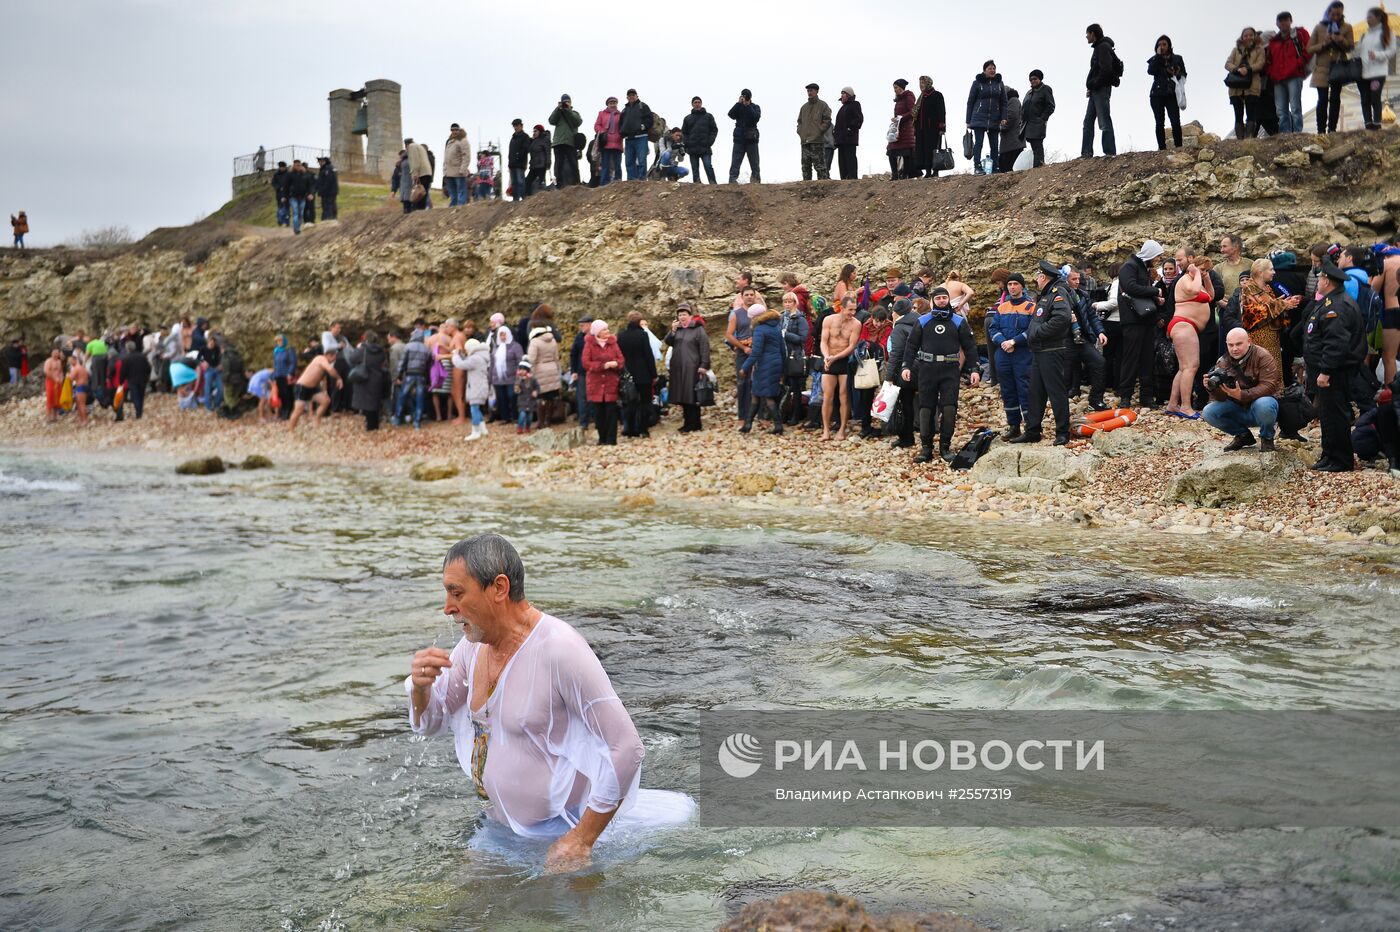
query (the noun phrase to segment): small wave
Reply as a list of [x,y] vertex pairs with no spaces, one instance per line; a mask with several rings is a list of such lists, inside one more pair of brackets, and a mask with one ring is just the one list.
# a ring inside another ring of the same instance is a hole
[[1267,598],[1259,596],[1216,596],[1210,604],[1239,608],[1250,609],[1281,608],[1285,603],[1280,600]]
[[23,495],[35,492],[47,491],[60,492],[74,492],[81,491],[83,487],[80,483],[68,480],[56,480],[28,479],[21,477],[8,475],[0,469],[0,495]]

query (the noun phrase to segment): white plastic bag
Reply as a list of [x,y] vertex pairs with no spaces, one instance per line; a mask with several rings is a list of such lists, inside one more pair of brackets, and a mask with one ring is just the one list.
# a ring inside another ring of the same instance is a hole
[[891,121],[886,134],[887,142],[892,143],[898,139],[901,126],[900,118],[896,116]]
[[897,402],[900,390],[898,386],[891,382],[884,382],[872,404],[871,411],[871,417],[884,423],[888,422],[893,412]]
[[1030,170],[1034,165],[1034,152],[1028,147],[1024,147],[1013,164],[1013,171],[1023,171]]
[[1181,75],[1174,78],[1176,96],[1179,110],[1184,112],[1187,108],[1186,81],[1186,75]]

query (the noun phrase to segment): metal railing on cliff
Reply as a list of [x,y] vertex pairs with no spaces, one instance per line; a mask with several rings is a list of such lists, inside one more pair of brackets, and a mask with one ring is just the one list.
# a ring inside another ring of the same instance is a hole
[[[278,161],[284,161],[289,165],[298,159],[315,170],[316,159],[331,154],[326,149],[300,145],[286,145],[263,151],[261,167],[256,153],[238,156],[233,161],[233,175],[235,179],[265,171],[275,171]],[[379,157],[348,153],[332,161],[334,166],[340,174],[349,174],[379,176]]]

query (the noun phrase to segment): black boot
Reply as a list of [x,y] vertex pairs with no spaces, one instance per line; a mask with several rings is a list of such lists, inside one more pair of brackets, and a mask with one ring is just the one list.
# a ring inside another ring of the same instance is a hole
[[1042,441],[1043,435],[1040,429],[1037,428],[1033,429],[1028,429],[1018,437],[1009,441],[1012,443],[1023,444],[1038,443]]
[[1056,433],[1052,446],[1067,446],[1069,439],[1068,434]]
[[1009,429],[1002,435],[1002,439],[1011,442],[1022,435],[1022,429],[1020,424],[1009,426]]
[[750,432],[752,427],[753,419],[751,416],[750,418],[746,419],[739,430],[739,433],[746,434]]
[[921,453],[915,457],[914,463],[926,463],[932,461],[933,431],[933,412],[931,408],[920,407],[918,411],[918,423],[921,446]]
[[940,445],[939,456],[946,462],[951,463],[954,458],[954,455],[951,450],[951,447],[946,445]]
[[773,435],[782,435],[784,432],[784,425],[783,421],[774,419],[773,426],[769,433]]
[[939,444],[940,456],[946,461],[951,461],[952,457],[950,452],[956,420],[956,404],[942,406],[940,414],[939,435]]

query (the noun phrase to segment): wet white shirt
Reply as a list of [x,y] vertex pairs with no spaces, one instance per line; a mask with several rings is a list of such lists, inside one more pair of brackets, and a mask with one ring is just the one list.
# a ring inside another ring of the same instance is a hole
[[413,714],[411,676],[404,683],[410,697],[409,720],[414,733],[433,736],[451,729],[462,770],[472,776],[476,718],[484,731],[486,750],[481,785],[490,801],[487,813],[523,836],[558,837],[577,824],[585,807],[603,813],[617,809],[620,815],[632,806],[638,793],[643,747],[634,726],[601,665],[584,638],[569,624],[545,613],[505,667],[492,694],[474,714],[468,706],[481,645],[461,639],[451,652],[452,666],[434,682],[428,704],[420,720]]

